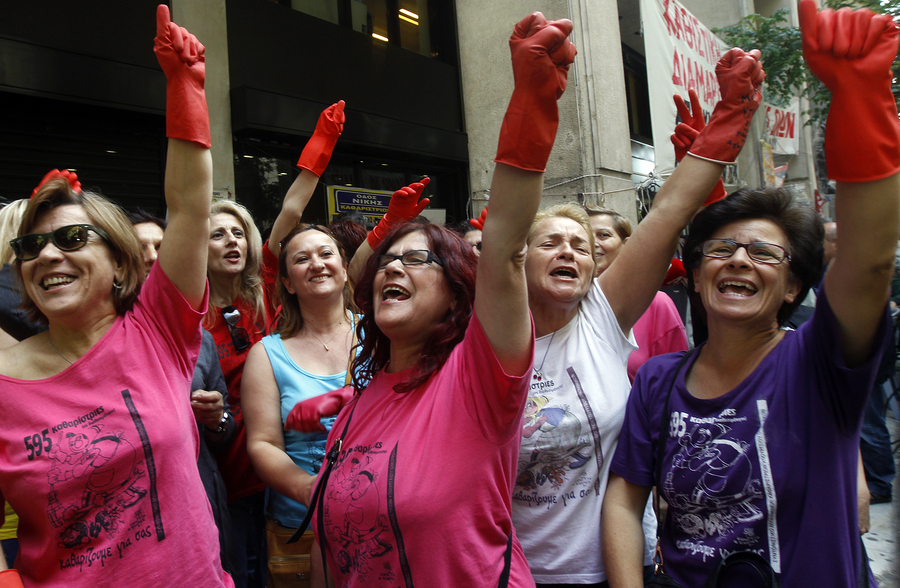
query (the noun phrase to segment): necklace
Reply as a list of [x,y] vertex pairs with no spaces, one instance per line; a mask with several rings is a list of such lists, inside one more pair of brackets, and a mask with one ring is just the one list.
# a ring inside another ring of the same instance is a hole
[[539,367],[536,370],[533,366],[533,380],[542,381],[543,377],[542,369],[548,355],[556,331],[554,331],[549,342],[543,358]]
[[[321,344],[322,344],[326,352],[330,351],[328,345],[331,344],[338,334],[340,334],[340,330],[334,334],[332,336],[328,341],[328,344],[323,341],[310,330],[307,332],[312,336]],[[344,322],[343,317],[339,323],[341,326]]]
[[58,351],[53,344],[52,341],[49,336],[48,336],[47,340],[54,352],[60,357],[66,361],[69,365],[73,365],[73,362],[69,360]]

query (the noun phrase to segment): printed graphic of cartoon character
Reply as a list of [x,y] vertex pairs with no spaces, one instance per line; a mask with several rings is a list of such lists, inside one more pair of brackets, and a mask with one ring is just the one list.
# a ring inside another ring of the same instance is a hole
[[[394,550],[388,535],[381,537],[390,531],[387,516],[381,511],[380,496],[377,485],[378,475],[367,467],[372,463],[372,457],[351,453],[335,471],[327,492],[327,498],[324,516],[329,536],[339,547],[335,556],[344,574],[354,571],[362,577],[370,572],[372,559],[384,556]],[[366,503],[364,508],[358,503],[365,498]]]
[[[60,535],[60,546],[73,547],[86,545],[103,530],[113,534],[118,528],[118,520],[123,510],[134,506],[148,493],[138,482],[144,474],[140,468],[138,455],[133,446],[126,440],[122,431],[101,435],[101,427],[92,426],[82,430],[71,430],[61,433],[57,442],[47,455],[53,461],[47,477],[52,490],[48,494],[48,515],[54,527],[65,527]],[[60,496],[71,497],[65,504],[60,500]]]
[[523,440],[519,455],[517,485],[529,489],[535,489],[549,482],[553,489],[559,489],[565,480],[569,470],[581,468],[589,461],[591,442],[582,438],[580,422],[567,406],[560,408],[547,406],[551,400],[545,396],[528,397],[523,422]]
[[730,428],[723,424],[717,423],[713,425],[696,425],[690,432],[679,439],[680,450],[673,458],[672,469],[666,476],[663,486],[665,499],[676,508],[675,523],[681,530],[695,538],[702,538],[729,532],[737,525],[763,519],[762,507],[756,503],[763,498],[761,479],[754,477],[754,468],[749,453],[752,447],[748,442],[738,439],[725,437]]

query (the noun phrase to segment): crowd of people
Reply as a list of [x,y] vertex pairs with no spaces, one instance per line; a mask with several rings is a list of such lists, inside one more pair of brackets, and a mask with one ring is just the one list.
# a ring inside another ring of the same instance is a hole
[[[783,190],[724,191],[720,176],[742,149],[766,79],[759,50],[731,49],[716,65],[721,98],[705,120],[695,91],[675,100],[681,121],[672,138],[679,163],[636,228],[614,209],[566,204],[540,210],[543,176],[559,125],[558,104],[576,55],[571,22],[532,13],[516,25],[509,41],[515,85],[499,136],[489,212],[463,226],[442,227],[422,219],[428,177],[396,191],[378,224],[351,218],[316,225],[303,215],[344,128],[344,101],[323,110],[266,242],[246,207],[231,201],[210,202],[212,173],[203,45],[159,6],[154,50],[167,79],[166,220],[121,208],[97,192],[84,190],[74,173],[51,171],[30,196],[0,210],[0,419],[0,499],[16,531],[0,556],[0,588],[124,586],[515,586],[876,586],[859,535],[857,500],[861,428],[883,356],[894,353],[888,304],[900,212],[900,125],[890,81],[899,30],[890,18],[862,10],[819,11],[813,0],[800,0],[804,59],[833,94],[826,135],[827,173],[837,181],[836,216],[842,235],[823,276],[823,242],[832,241],[815,211]],[[683,267],[707,339],[690,350],[682,317],[661,288],[684,230]],[[815,312],[794,330],[789,320],[815,287]]]

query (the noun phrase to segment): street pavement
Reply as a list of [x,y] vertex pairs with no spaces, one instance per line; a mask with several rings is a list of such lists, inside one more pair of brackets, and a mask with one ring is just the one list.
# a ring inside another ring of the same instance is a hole
[[[871,567],[880,588],[900,588],[900,523],[900,476],[896,476],[893,483],[893,502],[870,506],[870,531],[863,536]],[[900,422],[889,415],[886,419],[895,448],[900,440]],[[893,453],[900,473],[900,447]]]

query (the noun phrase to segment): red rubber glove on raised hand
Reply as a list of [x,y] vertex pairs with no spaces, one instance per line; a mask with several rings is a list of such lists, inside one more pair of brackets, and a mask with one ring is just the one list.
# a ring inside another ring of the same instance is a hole
[[296,167],[308,170],[320,177],[328,165],[335,145],[342,132],[345,120],[344,108],[346,103],[342,100],[326,108],[320,115],[314,133],[304,148]]
[[738,48],[733,48],[723,55],[716,67],[716,73],[722,97],[716,105],[712,114],[704,129],[699,133],[688,153],[693,156],[724,165],[735,161],[746,140],[753,116],[762,100],[761,86],[765,76],[760,59],[761,53],[757,50],[751,50],[748,54]]
[[387,213],[380,219],[378,223],[367,236],[367,242],[373,251],[395,227],[415,218],[426,208],[431,199],[426,198],[418,200],[426,186],[431,180],[427,177],[418,182],[413,183],[393,193],[389,205]]
[[577,52],[568,37],[573,27],[572,22],[566,19],[548,22],[541,12],[535,12],[518,23],[509,41],[512,57],[515,87],[501,128],[497,154],[495,161],[526,170],[544,172],[554,143],[558,126],[558,110],[557,101],[566,88],[568,67],[572,63]]
[[480,215],[478,219],[470,219],[469,222],[472,227],[478,230],[483,231],[485,221],[487,216],[488,210],[488,206],[485,206]]
[[[683,122],[677,125],[671,139],[675,149],[675,158],[679,163],[683,159],[706,124],[697,92],[691,87],[689,94],[691,105],[690,110],[681,96],[677,94],[674,96],[677,112]],[[708,205],[727,196],[727,192],[722,181],[720,177],[716,184],[702,205]]]
[[290,412],[286,419],[285,430],[294,430],[305,433],[318,432],[327,432],[320,419],[337,415],[343,407],[352,399],[354,392],[352,387],[347,386],[297,403]]
[[800,5],[800,19],[804,57],[809,67],[833,94],[826,127],[825,148],[828,177],[841,182],[875,181],[892,175],[900,170],[900,127],[895,99],[891,91],[892,75],[891,67],[898,51],[898,28],[888,15],[876,15],[868,9],[851,10],[843,8],[834,13],[830,8],[817,13],[815,0],[801,0]]
[[167,137],[195,142],[207,148],[211,146],[209,117],[204,88],[205,78],[205,49],[194,36],[185,29],[171,22],[169,10],[166,5],[159,5],[157,9],[157,33],[154,43],[154,51],[167,79],[166,132]]
[[61,177],[66,180],[73,191],[80,194],[82,190],[81,184],[75,172],[71,172],[67,170],[62,170],[62,171],[54,169],[46,174],[38,185],[33,191],[30,198],[34,198],[38,191],[49,181],[57,177]]
[[0,571],[0,588],[24,588],[18,571],[14,569],[7,569],[9,570]]

